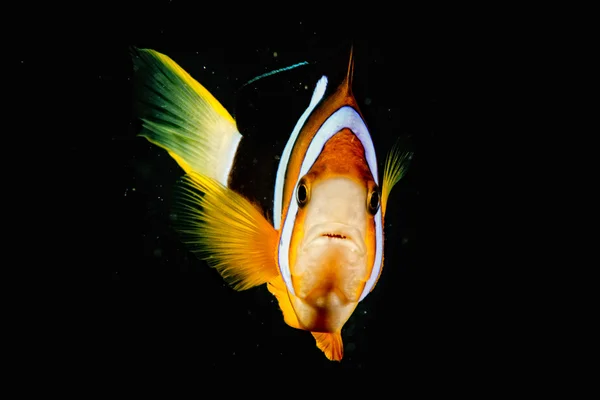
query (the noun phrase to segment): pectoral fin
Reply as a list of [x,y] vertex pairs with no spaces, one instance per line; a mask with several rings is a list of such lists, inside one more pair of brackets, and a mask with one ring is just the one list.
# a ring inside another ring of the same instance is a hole
[[279,273],[276,265],[275,256],[278,237],[277,232],[265,218],[259,209],[245,198],[214,179],[193,172],[184,176],[181,182],[177,185],[175,208],[175,227],[191,250],[217,270],[224,280],[236,290],[244,290],[271,281],[277,277]]
[[381,204],[382,210],[382,214],[384,217],[389,196],[392,189],[398,181],[402,178],[406,171],[413,154],[412,152],[403,150],[399,140],[387,155],[385,163],[382,190],[382,199]]

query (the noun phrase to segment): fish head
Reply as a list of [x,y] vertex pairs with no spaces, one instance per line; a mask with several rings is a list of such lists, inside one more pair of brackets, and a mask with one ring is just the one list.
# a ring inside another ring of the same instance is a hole
[[338,332],[351,315],[361,298],[366,284],[373,270],[377,244],[375,218],[380,207],[380,196],[379,189],[366,163],[361,143],[349,129],[343,129],[329,140],[309,172],[300,178],[296,188],[295,199],[298,206],[289,249],[290,275],[293,291],[290,295],[290,301],[301,325],[306,329],[315,332]]
[[277,263],[292,307],[300,328],[314,332],[339,332],[358,304],[372,290],[380,276],[383,262],[383,216],[380,204],[381,194],[378,183],[377,160],[371,136],[352,92],[353,58],[351,51],[346,78],[329,96],[325,97],[327,81],[323,76],[316,86],[309,106],[296,125],[280,161],[275,192],[275,228],[279,230],[279,242],[277,252]]

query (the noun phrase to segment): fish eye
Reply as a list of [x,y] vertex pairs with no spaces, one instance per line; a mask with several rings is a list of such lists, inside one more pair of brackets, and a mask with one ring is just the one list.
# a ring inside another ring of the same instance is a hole
[[377,212],[380,206],[380,197],[379,192],[377,187],[375,187],[371,192],[369,196],[368,197],[367,204],[369,212],[374,216]]
[[301,181],[298,186],[296,196],[298,205],[301,207],[305,206],[308,203],[309,199],[309,191],[307,186],[305,182]]

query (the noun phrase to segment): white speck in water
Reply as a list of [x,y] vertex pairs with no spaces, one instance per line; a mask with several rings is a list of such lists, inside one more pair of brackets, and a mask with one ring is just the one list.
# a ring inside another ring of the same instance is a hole
[[308,85],[305,85],[304,88],[306,90],[308,90]]
[[278,55],[278,53],[277,52],[273,52],[273,57],[275,57],[275,59]]
[[203,66],[203,69],[206,69],[206,66]]

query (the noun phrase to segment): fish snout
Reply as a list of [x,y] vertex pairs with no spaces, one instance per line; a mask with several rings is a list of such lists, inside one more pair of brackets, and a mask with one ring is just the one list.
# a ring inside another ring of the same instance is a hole
[[303,244],[304,249],[314,246],[324,245],[336,243],[345,245],[347,246],[360,255],[366,254],[366,247],[363,233],[356,227],[349,225],[337,223],[322,223],[311,227],[307,232]]

